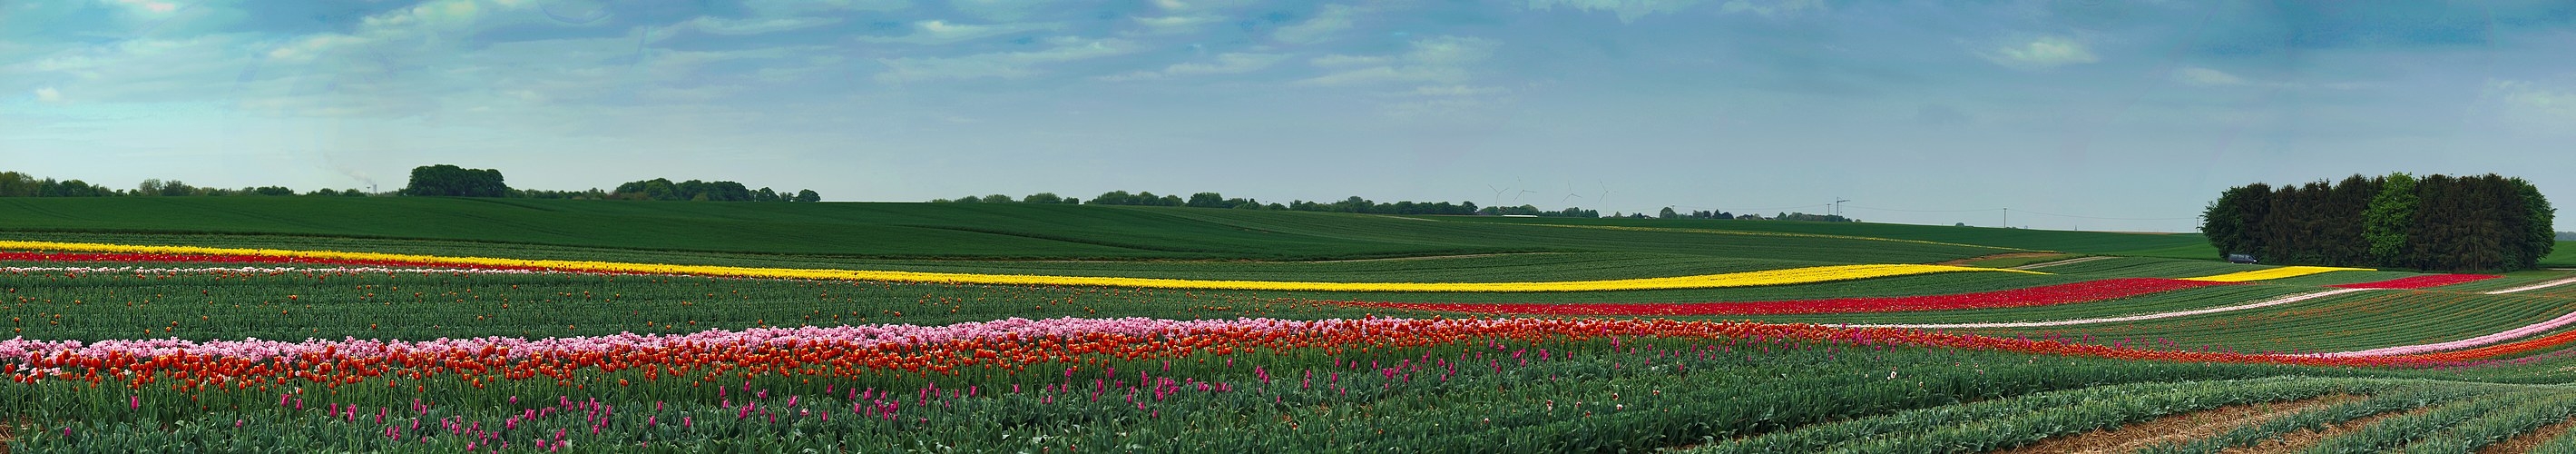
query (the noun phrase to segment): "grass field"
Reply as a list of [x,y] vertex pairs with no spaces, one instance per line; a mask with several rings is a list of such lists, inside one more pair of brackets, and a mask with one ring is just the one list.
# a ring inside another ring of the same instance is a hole
[[[492,266],[191,261],[182,256],[0,261],[0,311],[16,340],[0,341],[0,404],[9,452],[176,451],[748,452],[931,450],[1059,452],[1113,451],[1906,452],[2062,451],[2100,445],[2121,452],[2317,451],[2510,452],[2575,448],[2576,394],[2565,389],[2576,363],[2576,285],[2487,295],[2576,275],[2546,270],[2423,289],[2348,290],[2328,286],[2422,276],[2400,271],[2339,271],[2020,307],[1726,316],[1510,317],[1370,306],[1389,303],[1596,305],[1679,303],[1791,305],[1862,298],[1940,298],[2102,282],[2159,281],[2275,269],[2213,261],[2199,236],[1830,223],[1417,217],[1139,207],[910,204],[723,204],[445,199],[0,199],[0,240],[280,249],[723,266],[1256,281],[1475,283],[1638,279],[1833,265],[1964,262],[1997,268],[2084,255],[2109,257],[2038,269],[2047,273],[1957,272],[1748,287],[1556,292],[1251,291],[1058,285],[983,285],[590,273]],[[2018,328],[1844,329],[1839,325],[2061,323]],[[2352,356],[2305,356],[2374,349],[2408,352]]]

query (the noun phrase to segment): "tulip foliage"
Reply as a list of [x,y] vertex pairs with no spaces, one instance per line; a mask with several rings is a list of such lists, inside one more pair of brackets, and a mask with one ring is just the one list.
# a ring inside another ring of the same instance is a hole
[[[2216,314],[2237,306],[2317,312],[2283,295],[2413,295],[2486,276],[2421,276],[2324,288],[2273,286],[2259,281],[2334,270],[2307,269],[2212,279],[2104,278],[1990,291],[1744,302],[1519,304],[1362,302],[1308,288],[1163,287],[1095,282],[964,282],[792,275],[728,275],[703,269],[426,260],[398,257],[100,249],[0,253],[0,310],[16,337],[0,344],[0,409],[11,416],[11,451],[209,451],[684,452],[707,451],[1436,451],[1473,447],[1509,452],[1630,451],[1681,448],[1735,452],[2005,449],[2043,439],[2229,406],[2369,395],[2299,420],[2322,424],[2410,410],[2462,415],[2503,406],[2441,407],[2456,402],[2537,402],[2510,417],[2422,419],[2335,444],[2375,448],[2457,427],[2484,440],[2520,433],[2576,414],[2557,388],[2497,382],[2465,386],[2425,378],[2530,381],[2527,371],[2563,366],[2576,314],[2462,339],[2386,339],[2381,348],[2321,354],[2254,353],[2173,342],[2103,342],[2087,337],[1730,320],[1726,316],[1975,316],[2013,311]],[[2400,304],[2428,297],[2321,298],[2321,305]],[[2494,304],[2530,309],[2536,296]],[[1610,299],[1627,290],[1582,289]],[[1563,290],[1528,287],[1504,296]]]

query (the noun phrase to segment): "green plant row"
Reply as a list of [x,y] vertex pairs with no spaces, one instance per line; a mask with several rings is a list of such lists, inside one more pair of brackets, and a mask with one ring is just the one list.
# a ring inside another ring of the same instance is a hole
[[2396,389],[2387,390],[2363,400],[2302,411],[2235,428],[2211,437],[2196,440],[2168,442],[2145,447],[2135,451],[2140,454],[2203,454],[2216,453],[2228,448],[2252,447],[2300,431],[2321,431],[2338,424],[2380,414],[2410,410],[2470,397],[2493,391],[2491,387],[2466,386],[2456,383],[2434,382],[2418,382]]
[[2407,453],[2434,454],[2466,454],[2544,426],[2567,420],[2576,414],[2576,393],[2558,393],[2524,407],[2487,415],[2464,423],[2438,436],[2426,437],[2406,447]]
[[[2250,380],[2172,383],[2138,383],[2049,392],[1906,411],[1854,420],[1803,427],[1795,430],[1729,441],[1693,450],[1710,453],[1861,451],[1885,449],[1939,449],[1922,444],[1929,440],[1958,436],[1958,431],[1989,424],[2018,424],[2015,418],[2117,407],[2145,405],[2176,411],[2214,402],[2255,399],[2291,400],[2333,393],[2371,393],[2393,382],[2365,380],[2290,378],[2267,378]],[[1952,447],[1961,449],[2012,443],[2008,440],[1986,440]],[[2089,418],[2095,422],[2124,423],[2097,414]],[[2069,429],[2099,425],[2075,424],[2058,427]]]
[[2576,300],[2512,295],[2479,295],[2438,292],[2376,290],[2325,297],[2278,306],[2191,316],[2106,324],[2020,329],[1977,330],[1987,334],[2074,338],[2087,335],[2094,343],[2108,343],[2121,339],[2165,339],[2188,345],[2219,345],[2241,351],[2327,352],[2443,342],[2471,338],[2538,323],[2576,311]]
[[2484,395],[2434,408],[2426,412],[2400,415],[2379,421],[2361,429],[2326,439],[2304,451],[2310,453],[2332,453],[2375,452],[2393,448],[2486,415],[2528,404],[2545,396],[2546,392],[2519,391]]

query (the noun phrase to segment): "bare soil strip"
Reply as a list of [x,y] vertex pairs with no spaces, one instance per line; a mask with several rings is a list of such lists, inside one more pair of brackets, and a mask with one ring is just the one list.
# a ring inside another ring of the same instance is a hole
[[2011,268],[2011,269],[2026,270],[2077,263],[2114,258],[2113,256],[2090,256],[2065,260],[2026,265]]
[[2576,427],[2576,418],[2543,426],[2534,430],[2487,446],[2478,450],[2479,454],[2507,454],[2526,453],[2566,433],[2571,429]]
[[2068,254],[2053,252],[2015,252],[1958,259],[1936,263],[1937,265],[1966,266],[1971,263],[1981,261],[2003,259],[2058,256]]
[[2365,396],[2342,394],[2295,401],[2230,406],[2169,416],[2149,421],[2075,435],[2052,437],[2035,444],[2001,452],[2009,454],[2067,453],[2125,453],[2163,442],[2193,440],[2217,435],[2239,427],[2311,409],[2360,400]]
[[2388,418],[2427,412],[2438,405],[2433,405],[2402,412],[2389,412],[2357,419],[2332,426],[2322,431],[2314,431],[2304,430],[2280,435],[2279,437],[2251,447],[2231,447],[2221,451],[2222,454],[2287,453],[2296,453],[2318,444],[2323,440],[2349,432],[2356,431]]

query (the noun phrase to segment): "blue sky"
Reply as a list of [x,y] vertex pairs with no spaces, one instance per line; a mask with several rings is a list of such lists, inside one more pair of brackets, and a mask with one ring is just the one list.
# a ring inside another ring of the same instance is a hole
[[742,181],[754,187],[814,188],[831,200],[912,201],[980,194],[1213,191],[1268,200],[1464,200],[1633,212],[1660,208],[1822,212],[1838,196],[1849,215],[1872,221],[1997,225],[2009,206],[2011,225],[2058,229],[2185,231],[2220,189],[2251,182],[2294,183],[2364,173],[2498,173],[2529,178],[2566,206],[2576,195],[2576,3],[2539,1],[2367,2],[1620,0],[1260,2],[1201,0],[1062,2],[971,0],[702,1],[476,0],[302,2],[110,0],[0,2],[0,169],[128,187],[148,177],[208,186],[399,187],[409,167],[439,163],[503,170],[515,188],[584,189],[655,177]]

